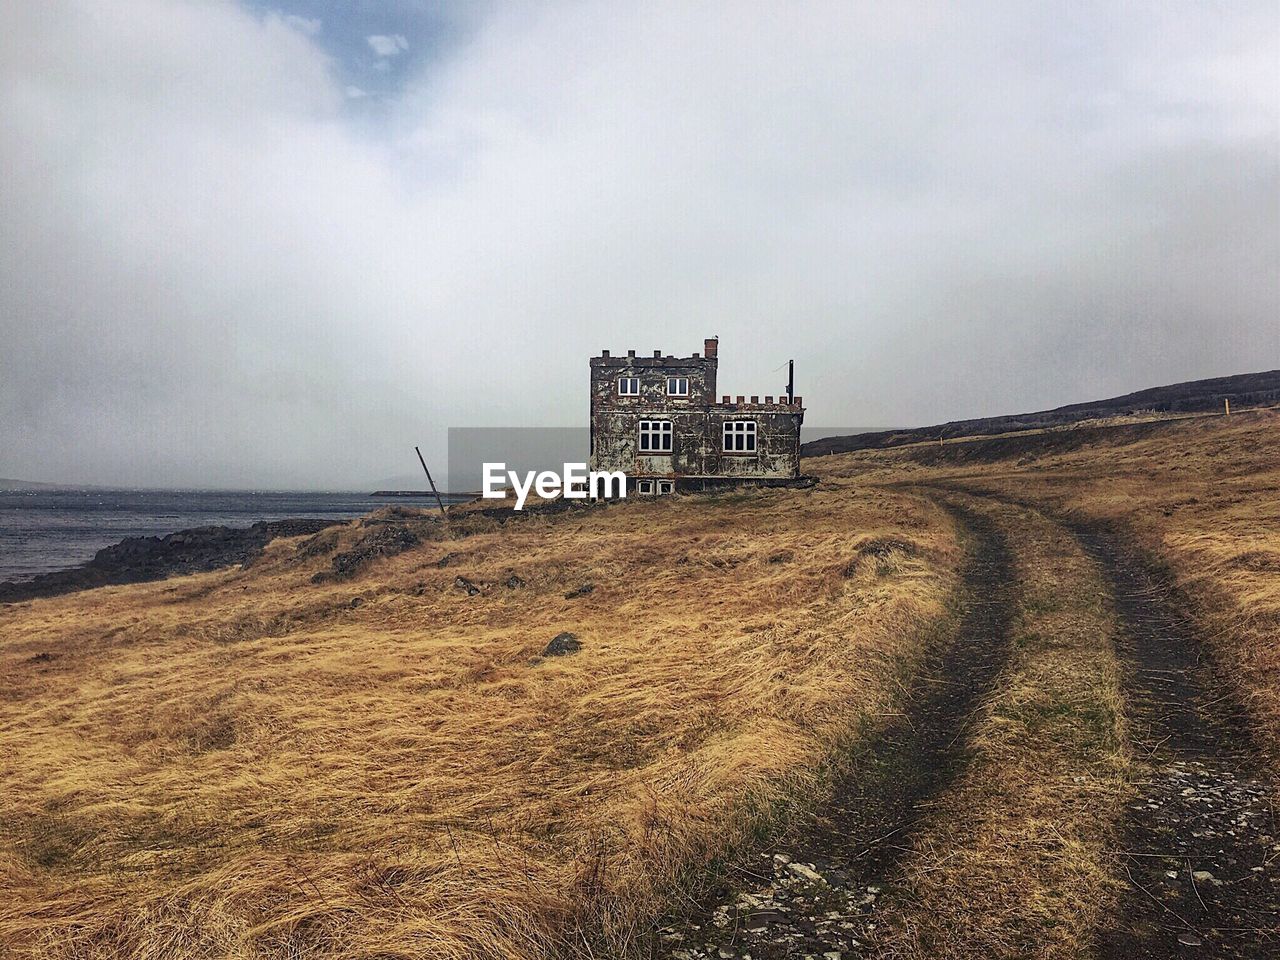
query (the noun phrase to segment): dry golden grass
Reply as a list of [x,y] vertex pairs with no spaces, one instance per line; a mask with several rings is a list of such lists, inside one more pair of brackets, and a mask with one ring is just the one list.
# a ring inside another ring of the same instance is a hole
[[[474,515],[454,522],[452,536],[379,561],[351,582],[312,584],[331,554],[377,528],[348,528],[312,556],[299,555],[299,542],[278,542],[255,567],[0,607],[0,951],[28,957],[231,958],[347,957],[538,958],[577,950],[617,956],[687,876],[742,844],[796,798],[821,797],[825,770],[869,713],[893,709],[897,674],[919,653],[925,626],[943,612],[959,550],[946,515],[917,499],[832,478],[814,491],[779,491],[622,505],[499,526]],[[887,568],[858,553],[877,537],[908,541],[918,549]],[[563,629],[579,635],[584,649],[568,657],[539,659],[544,644]],[[459,574],[484,587],[475,597],[453,586]],[[574,600],[563,595],[586,581],[596,590]],[[513,571],[525,585],[503,585]]]
[[961,448],[858,454],[823,459],[844,462],[824,469],[863,475],[866,480],[943,479],[1042,504],[1062,512],[1121,526],[1139,549],[1168,565],[1226,678],[1251,715],[1260,743],[1280,772],[1280,410],[1256,410],[1220,417],[1180,420],[1137,432],[1121,427],[1099,435],[1080,449],[1047,455],[1037,452],[1032,438],[1016,458],[955,463]]
[[1080,958],[1091,956],[1092,935],[1117,889],[1106,850],[1131,789],[1114,618],[1103,599],[1106,592],[1098,571],[1067,532],[1030,510],[977,501],[968,505],[987,514],[1004,530],[1016,558],[1020,587],[1011,658],[976,726],[971,744],[973,757],[962,776],[938,800],[905,865],[904,892],[882,944],[883,955],[934,959],[983,957]]

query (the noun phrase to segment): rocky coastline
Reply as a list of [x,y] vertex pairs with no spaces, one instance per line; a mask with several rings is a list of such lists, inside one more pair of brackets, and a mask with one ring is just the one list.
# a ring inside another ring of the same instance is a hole
[[183,530],[164,536],[131,537],[99,550],[92,559],[76,567],[39,575],[30,580],[0,582],[0,603],[12,603],[64,594],[95,587],[161,580],[169,576],[209,571],[222,567],[250,562],[261,554],[266,545],[274,538],[313,534],[342,521],[310,518],[291,518],[275,521],[259,521],[248,527],[210,526]]

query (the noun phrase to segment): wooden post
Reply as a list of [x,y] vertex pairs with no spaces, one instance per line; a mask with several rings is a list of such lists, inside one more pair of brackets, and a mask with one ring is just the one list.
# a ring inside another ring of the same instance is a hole
[[438,506],[443,517],[447,518],[447,514],[444,506],[428,468],[418,446],[414,447],[416,452],[425,472]]
[[1225,415],[1229,417],[1231,412],[1230,409],[1230,402],[1229,398],[1224,397],[1225,411]]

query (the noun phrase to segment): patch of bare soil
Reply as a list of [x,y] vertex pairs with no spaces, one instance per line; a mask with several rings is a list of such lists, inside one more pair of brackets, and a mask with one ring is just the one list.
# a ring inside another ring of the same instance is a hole
[[1244,723],[1223,682],[1217,678],[1189,619],[1182,615],[1168,578],[1148,563],[1125,552],[1119,534],[1096,526],[1074,525],[1077,538],[1106,573],[1124,629],[1131,736],[1150,768],[1124,825],[1118,859],[1120,875],[1129,883],[1115,915],[1098,936],[1099,957],[1128,960],[1189,956],[1259,958],[1280,956],[1280,831],[1274,804],[1275,790],[1257,762]]
[[870,737],[835,790],[833,799],[762,853],[757,865],[741,867],[688,914],[659,927],[651,938],[650,957],[678,960],[749,957],[755,960],[809,957],[834,958],[855,955],[876,931],[876,902],[897,879],[897,863],[930,800],[952,781],[967,759],[965,745],[970,720],[1007,659],[1015,586],[1013,559],[1002,535],[987,518],[954,505],[947,507],[968,532],[960,623],[950,643],[935,653],[906,692],[902,709]]

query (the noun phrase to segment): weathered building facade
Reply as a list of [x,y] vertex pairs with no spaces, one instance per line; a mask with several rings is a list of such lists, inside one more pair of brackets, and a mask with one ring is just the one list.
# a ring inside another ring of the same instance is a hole
[[607,351],[591,359],[591,470],[621,470],[628,475],[629,493],[658,494],[751,482],[788,480],[799,477],[800,430],[804,413],[801,396],[725,397],[716,402],[718,339],[706,339],[703,353],[686,357],[664,356],[657,350],[652,357],[637,357],[633,350],[624,357],[614,357]]

